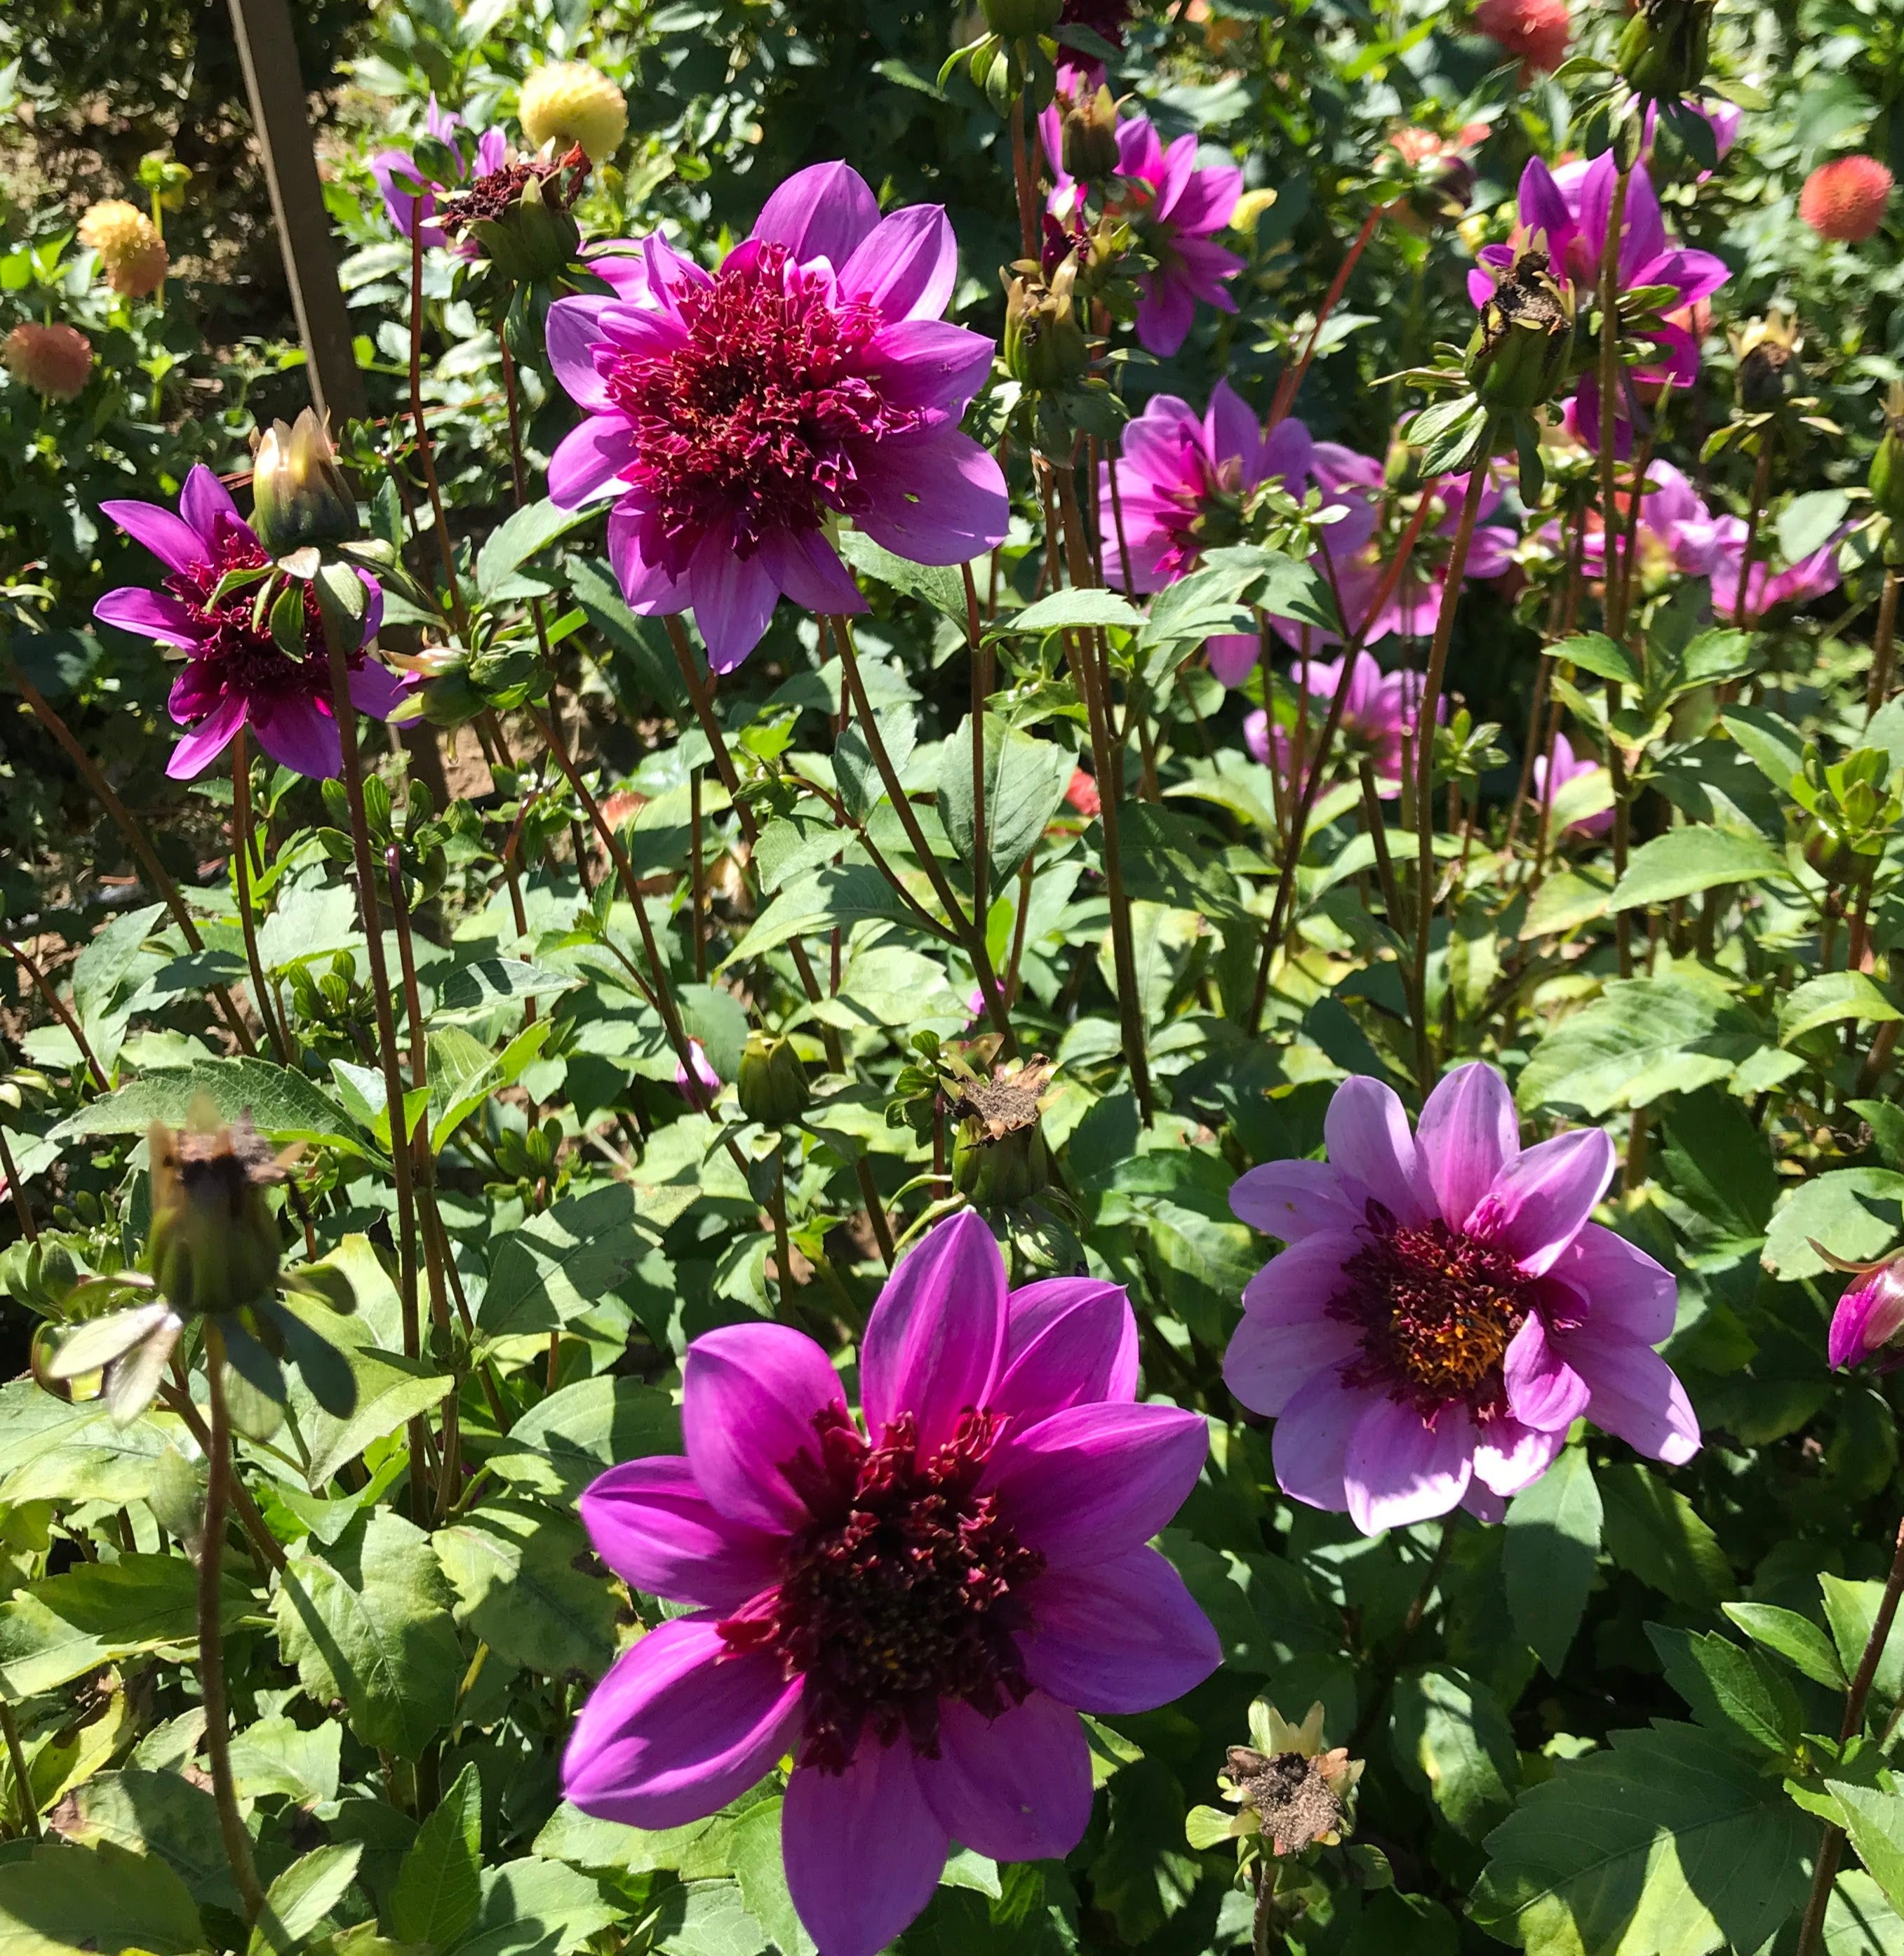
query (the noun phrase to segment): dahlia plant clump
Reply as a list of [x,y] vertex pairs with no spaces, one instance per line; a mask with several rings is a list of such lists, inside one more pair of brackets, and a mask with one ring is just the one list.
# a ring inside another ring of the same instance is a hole
[[1896,24],[1868,0],[1402,0],[1376,8],[1223,0],[755,0],[746,7],[440,4],[297,10],[301,87],[282,97],[248,15],[261,169],[229,169],[237,81],[112,3],[0,20],[12,118],[0,265],[0,1956],[1890,1956],[1902,1948],[1904,1383],[1904,323]]

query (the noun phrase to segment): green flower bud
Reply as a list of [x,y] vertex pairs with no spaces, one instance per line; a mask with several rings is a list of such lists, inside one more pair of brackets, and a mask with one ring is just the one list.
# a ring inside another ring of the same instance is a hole
[[1051,33],[1061,21],[1064,0],[981,0],[981,11],[989,30],[1007,40],[1026,40]]
[[289,428],[280,420],[259,438],[254,454],[253,526],[269,556],[279,560],[305,547],[336,544],[357,537],[360,529],[356,500],[342,473],[326,431],[312,410],[306,408]]
[[520,286],[543,284],[555,278],[575,259],[580,249],[580,228],[557,191],[553,197],[545,193],[544,180],[531,173],[523,184],[519,195],[496,216],[477,219],[466,227],[504,278]]
[[1804,376],[1797,355],[1802,339],[1794,323],[1776,312],[1733,334],[1733,345],[1739,358],[1737,384],[1739,405],[1748,414],[1770,412],[1789,398]]
[[1035,269],[1025,260],[1022,276],[1006,280],[1007,316],[1004,339],[1004,362],[1013,377],[1028,388],[1053,389],[1083,377],[1090,367],[1089,342],[1076,315],[1073,293],[1077,269],[1075,257],[1067,257],[1047,285],[1036,276]]
[[1089,185],[1103,181],[1117,172],[1121,161],[1117,134],[1117,115],[1116,106],[1108,86],[1101,86],[1094,96],[1085,96],[1068,103],[1062,121],[1062,159],[1065,172],[1080,183]]
[[1048,1060],[1036,1057],[1017,1073],[965,1086],[949,1111],[959,1124],[954,1147],[952,1173],[954,1186],[980,1209],[1023,1204],[1042,1192],[1049,1185],[1049,1159],[1042,1127],[1039,1102],[1052,1070]]
[[1475,394],[1485,405],[1512,415],[1526,415],[1551,399],[1565,377],[1573,336],[1573,322],[1562,291],[1550,274],[1545,251],[1524,248],[1486,304],[1467,351],[1467,371]]
[[1896,528],[1904,528],[1904,383],[1893,384],[1885,405],[1886,426],[1870,470],[1868,484],[1874,508]]
[[279,1232],[263,1191],[285,1178],[288,1158],[276,1156],[244,1115],[229,1127],[219,1123],[208,1099],[195,1105],[182,1132],[155,1122],[148,1133],[153,1216],[149,1243],[150,1269],[161,1295],[181,1315],[231,1313],[256,1305],[271,1295],[277,1279],[280,1255]]
[[783,1128],[797,1122],[811,1103],[811,1092],[804,1066],[791,1041],[783,1037],[771,1039],[756,1031],[749,1036],[736,1080],[736,1093],[742,1109],[749,1118],[768,1127]]
[[1703,80],[1708,59],[1710,24],[1716,0],[1643,0],[1638,11],[1628,21],[1619,42],[1616,65],[1634,93],[1650,99],[1677,100],[1694,91]]

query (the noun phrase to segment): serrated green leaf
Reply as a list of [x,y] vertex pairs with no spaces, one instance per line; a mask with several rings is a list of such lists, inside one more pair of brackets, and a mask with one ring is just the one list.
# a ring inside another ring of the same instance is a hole
[[109,1841],[89,1847],[50,1839],[33,1847],[28,1854],[0,1863],[0,1956],[70,1956],[83,1950],[111,1956],[130,1949],[159,1956],[185,1956],[209,1946],[191,1895],[178,1875],[159,1859],[128,1851]]
[[634,1192],[628,1185],[617,1182],[566,1197],[503,1236],[496,1245],[490,1282],[477,1316],[480,1328],[493,1338],[554,1331],[586,1314],[626,1275],[654,1240],[638,1223]]
[[1546,657],[1572,664],[1581,669],[1620,684],[1640,686],[1644,680],[1642,671],[1625,648],[1604,633],[1592,633],[1572,636],[1543,648]]
[[493,1472],[534,1493],[571,1503],[592,1480],[616,1463],[654,1455],[679,1453],[682,1448],[679,1413],[665,1393],[635,1379],[604,1377],[578,1381],[541,1402],[518,1421],[486,1462]]
[[1794,1611],[1767,1604],[1745,1601],[1723,1604],[1726,1615],[1760,1645],[1786,1659],[1808,1678],[1841,1693],[1849,1681],[1830,1639],[1816,1623]]
[[1479,1840],[1512,1803],[1519,1778],[1518,1753],[1506,1714],[1486,1686],[1446,1664],[1431,1664],[1404,1670],[1395,1684],[1389,1718],[1390,1739],[1403,1776],[1427,1794],[1449,1825],[1470,1839]]
[[433,1535],[431,1542],[456,1596],[456,1619],[508,1660],[541,1674],[557,1676],[574,1670],[594,1677],[606,1670],[615,1653],[615,1603],[606,1582],[574,1566],[588,1549],[587,1538],[578,1522],[523,1503],[500,1500],[487,1503]]
[[1675,830],[1644,844],[1634,853],[1609,901],[1609,910],[1616,912],[1642,906],[1657,906],[1715,887],[1765,880],[1786,872],[1783,857],[1759,836],[1710,827],[1689,827]]
[[1755,1652],[1715,1633],[1704,1635],[1650,1623],[1646,1631],[1661,1660],[1667,1680],[1689,1705],[1699,1724],[1710,1730],[1782,1758],[1790,1756],[1797,1743],[1803,1720],[1799,1701],[1788,1679]]
[[247,1948],[247,1956],[301,1956],[323,1921],[342,1899],[355,1877],[362,1850],[358,1844],[323,1845],[295,1862],[273,1882],[266,1892],[265,1907],[253,1929]]
[[399,1939],[452,1950],[476,1921],[481,1909],[481,1791],[477,1768],[474,1762],[465,1766],[433,1812],[426,1819],[404,1858],[388,1908],[390,1926]]
[[[986,857],[990,888],[1002,889],[1024,862],[1063,802],[1076,765],[1070,751],[1052,742],[1039,740],[988,715],[985,730],[985,806]],[[969,716],[944,746],[938,775],[938,803],[941,822],[959,859],[969,863],[977,849],[972,758],[972,723]]]
[[1615,1562],[1672,1600],[1695,1607],[1710,1607],[1730,1599],[1735,1592],[1732,1570],[1716,1538],[1684,1496],[1657,1472],[1631,1462],[1603,1469],[1597,1477],[1605,1509],[1603,1535],[1606,1547]]
[[1785,1046],[1822,1027],[1849,1021],[1861,1024],[1904,1020],[1904,1011],[1874,979],[1861,971],[1840,971],[1821,974],[1796,986],[1781,1002],[1779,1017],[1779,1043]]
[[1814,1240],[1835,1257],[1846,1261],[1872,1261],[1893,1247],[1904,1225],[1904,1175],[1883,1167],[1864,1167],[1830,1171],[1798,1185],[1773,1216],[1767,1231],[1763,1258],[1767,1270],[1788,1281],[1824,1276],[1830,1267],[1811,1246]]
[[1600,1549],[1603,1516],[1601,1499],[1584,1447],[1565,1448],[1543,1476],[1509,1502],[1502,1554],[1502,1576],[1515,1630],[1530,1645],[1549,1674],[1558,1677],[1586,1607]]

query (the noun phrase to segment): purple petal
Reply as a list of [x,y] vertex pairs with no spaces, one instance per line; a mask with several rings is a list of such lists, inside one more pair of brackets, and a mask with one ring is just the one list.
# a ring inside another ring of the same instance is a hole
[[1205,642],[1212,674],[1225,686],[1233,688],[1242,686],[1259,661],[1261,649],[1259,639],[1250,634],[1224,634],[1214,636]]
[[858,527],[876,542],[912,562],[932,566],[966,563],[1001,543],[1009,526],[1009,508],[1004,478],[995,456],[975,440],[954,430],[942,428],[917,437],[895,438],[880,443],[859,465],[861,483],[873,499],[873,509],[855,518]]
[[1073,1407],[1006,1440],[994,1454],[987,1475],[1020,1542],[1041,1551],[1053,1566],[1091,1565],[1143,1544],[1172,1519],[1196,1481],[1207,1452],[1208,1429],[1202,1415],[1171,1406],[1095,1404]]
[[777,1660],[765,1655],[734,1657],[710,1617],[671,1620],[651,1632],[620,1657],[582,1708],[564,1755],[563,1789],[568,1800],[591,1816],[651,1829],[682,1825],[716,1812],[759,1781],[783,1753],[798,1725],[802,1680],[786,1681]]
[[1214,460],[1219,464],[1232,457],[1241,463],[1240,483],[1251,487],[1262,478],[1263,436],[1256,415],[1225,380],[1220,380],[1213,390],[1204,430]]
[[691,588],[695,619],[707,648],[710,667],[715,674],[727,674],[742,664],[764,636],[780,595],[778,586],[758,555],[744,560],[736,556],[726,534],[713,531],[696,547],[686,581]]
[[1365,1220],[1363,1208],[1344,1188],[1335,1163],[1288,1159],[1263,1164],[1245,1172],[1231,1189],[1230,1204],[1237,1218],[1265,1234],[1291,1245],[1322,1230],[1354,1230]]
[[[1333,1371],[1351,1360],[1359,1349],[1361,1335],[1356,1327],[1326,1316],[1326,1307],[1341,1286],[1341,1254],[1354,1248],[1352,1239],[1321,1237],[1285,1252],[1253,1280],[1246,1293],[1246,1308],[1224,1357],[1223,1374],[1226,1387],[1243,1405],[1269,1417],[1280,1415],[1319,1373]],[[1281,1265],[1300,1259],[1305,1269],[1288,1292],[1275,1293],[1274,1304],[1264,1308],[1263,1289],[1281,1275]]]
[[1445,1514],[1460,1503],[1471,1478],[1475,1430],[1465,1408],[1455,1404],[1444,1407],[1432,1428],[1413,1408],[1382,1396],[1369,1401],[1349,1437],[1343,1478],[1351,1516],[1363,1535],[1373,1535]]
[[889,320],[940,317],[956,290],[958,245],[944,210],[938,206],[917,205],[904,207],[882,219],[837,269],[839,289],[843,298],[864,300],[878,307]]
[[1538,1276],[1550,1269],[1589,1218],[1611,1178],[1616,1160],[1611,1140],[1602,1129],[1576,1130],[1528,1148],[1505,1166],[1471,1218],[1474,1233],[1491,1236],[1504,1243],[1525,1270]]
[[[260,748],[276,762],[311,779],[335,779],[342,771],[342,746],[337,724],[329,711],[314,696],[301,694],[252,704],[247,718]],[[353,723],[352,738],[358,731]]]
[[1498,1071],[1478,1061],[1458,1069],[1438,1082],[1423,1107],[1418,1131],[1418,1146],[1442,1216],[1452,1227],[1461,1228],[1503,1169],[1519,1152],[1519,1126],[1511,1093]]
[[1180,351],[1187,338],[1195,317],[1195,295],[1167,272],[1145,275],[1140,281],[1140,298],[1135,317],[1139,339],[1146,351],[1160,358],[1171,358]]
[[1405,1226],[1419,1226],[1435,1213],[1432,1188],[1401,1103],[1392,1088],[1371,1077],[1350,1077],[1337,1089],[1325,1116],[1324,1131],[1329,1162],[1340,1175],[1357,1186],[1350,1194],[1373,1197]]
[[702,1496],[686,1459],[657,1456],[616,1465],[596,1479],[579,1498],[579,1513],[596,1550],[610,1570],[638,1590],[669,1600],[730,1612],[780,1579],[785,1538],[736,1523],[722,1516]]
[[387,720],[410,690],[405,683],[374,659],[367,659],[361,668],[349,676],[349,692],[353,704],[358,711],[380,720]]
[[1229,222],[1242,192],[1243,175],[1236,166],[1220,164],[1191,171],[1165,215],[1183,231],[1205,236],[1222,229]]
[[1293,416],[1286,418],[1270,431],[1264,440],[1261,455],[1264,479],[1278,479],[1297,487],[1305,483],[1310,474],[1316,444],[1307,426]]
[[222,532],[226,526],[241,530],[246,527],[230,494],[216,475],[204,464],[197,464],[190,471],[181,497],[180,514],[199,537],[205,547],[205,561],[214,557]]
[[618,494],[626,485],[619,478],[639,458],[635,437],[626,422],[613,416],[594,415],[584,421],[563,439],[550,460],[547,479],[547,495],[560,508],[577,509],[600,495]]
[[[1512,1497],[1531,1485],[1547,1470],[1566,1443],[1565,1429],[1550,1432],[1535,1431],[1508,1415],[1499,1416],[1484,1424],[1473,1457],[1475,1481],[1495,1497]],[[1471,1506],[1474,1484],[1462,1505]],[[1499,1514],[1484,1515],[1483,1518],[1499,1520]]]
[[1502,1362],[1503,1378],[1512,1413],[1524,1426],[1539,1431],[1564,1433],[1586,1410],[1590,1394],[1585,1381],[1571,1368],[1537,1312],[1530,1314],[1507,1348]]
[[1348,1440],[1370,1400],[1368,1393],[1344,1387],[1337,1372],[1331,1369],[1318,1374],[1287,1404],[1272,1434],[1272,1458],[1278,1485],[1290,1498],[1320,1509],[1341,1513],[1348,1508],[1344,1478]]
[[161,506],[137,500],[112,500],[100,503],[100,511],[173,570],[188,573],[206,565],[210,561],[210,551],[191,526],[178,515]]
[[763,208],[751,234],[755,239],[784,244],[797,263],[824,257],[837,272],[880,222],[877,197],[861,176],[843,162],[834,161],[814,165],[790,176],[776,189]]
[[771,531],[762,537],[758,551],[760,560],[782,592],[793,602],[815,614],[859,614],[868,609],[867,601],[824,532],[818,529]]
[[990,1720],[960,1700],[941,1702],[940,1758],[919,1757],[915,1766],[926,1801],[941,1824],[960,1844],[999,1862],[1061,1859],[1078,1844],[1089,1823],[1092,1802],[1090,1752],[1076,1711],[1037,1690],[1023,1703]]
[[188,781],[194,778],[222,754],[246,718],[246,702],[243,694],[227,694],[206,720],[177,742],[168,762],[166,772],[172,779]]
[[1640,1451],[1675,1466],[1689,1462],[1701,1445],[1699,1424],[1683,1387],[1664,1359],[1650,1348],[1626,1339],[1577,1333],[1564,1335],[1561,1341],[1574,1368],[1586,1380],[1593,1394],[1587,1415],[1597,1425],[1627,1440]]
[[1018,1639],[1027,1676],[1059,1702],[1086,1711],[1115,1715],[1143,1712],[1171,1702],[1209,1676],[1222,1662],[1222,1648],[1214,1630],[1171,1564],[1155,1549],[1143,1547],[1098,1563],[1048,1573],[1039,1580],[1031,1602],[1034,1628]]
[[769,1532],[783,1533],[808,1520],[807,1510],[787,1470],[796,1462],[818,1460],[818,1425],[824,1418],[846,1416],[846,1401],[837,1375],[819,1346],[792,1328],[764,1323],[720,1327],[694,1340],[684,1358],[682,1421],[686,1449],[697,1484],[714,1508],[728,1519]]
[[886,327],[867,345],[862,368],[884,400],[895,407],[935,409],[957,417],[984,381],[992,365],[995,342],[984,336],[936,319],[910,319]]
[[947,1831],[926,1801],[909,1743],[881,1746],[868,1734],[843,1774],[832,1774],[804,1764],[796,1769],[789,1785],[783,1812],[782,1844],[789,1891],[801,1921],[824,1956],[878,1956],[924,1909],[938,1885],[950,1844]]
[[676,614],[687,609],[692,599],[686,582],[674,581],[661,566],[649,564],[643,557],[640,535],[641,514],[632,497],[624,497],[614,505],[607,525],[610,563],[630,608],[640,616]]
[[599,297],[566,297],[550,307],[546,323],[546,341],[550,363],[556,378],[575,402],[590,415],[600,415],[610,411],[611,403],[606,385],[595,364],[594,349],[605,338],[601,320],[603,310],[617,301]]
[[126,587],[107,592],[96,604],[93,614],[100,622],[188,651],[200,644],[203,635],[184,601],[167,593],[136,587]]
[[1053,1279],[1022,1288],[1008,1297],[1004,1373],[986,1399],[990,1410],[1010,1415],[1017,1427],[1026,1427],[1074,1404],[1135,1399],[1139,1362],[1137,1330],[1127,1293],[1119,1286],[1089,1279]]
[[875,1434],[906,1414],[917,1420],[921,1449],[933,1450],[950,1438],[963,1411],[985,1405],[1004,1346],[1007,1283],[1003,1257],[989,1228],[975,1210],[966,1210],[935,1226],[896,1267],[871,1313],[860,1354],[861,1389],[868,1433]]
[[1728,282],[1732,273],[1724,261],[1710,253],[1686,248],[1675,248],[1664,252],[1634,282],[1638,284],[1668,283],[1680,288],[1682,305],[1689,306],[1713,294]]
[[1647,1253],[1605,1227],[1589,1222],[1581,1229],[1566,1255],[1554,1267],[1552,1274],[1565,1278],[1588,1298],[1593,1330],[1613,1327],[1625,1336],[1648,1345],[1659,1345],[1672,1333],[1676,1318],[1677,1283],[1672,1274]]

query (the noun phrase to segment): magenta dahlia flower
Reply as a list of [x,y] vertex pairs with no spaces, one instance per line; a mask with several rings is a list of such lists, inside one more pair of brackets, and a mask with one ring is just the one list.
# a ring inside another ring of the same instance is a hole
[[[1545,752],[1535,756],[1531,771],[1535,804],[1537,808],[1550,809],[1553,798],[1569,781],[1594,772],[1602,764],[1590,755],[1576,756],[1565,733],[1555,734],[1551,760]],[[1610,808],[1568,823],[1565,833],[1594,840],[1609,834],[1614,825],[1615,812]]]
[[[1412,737],[1417,723],[1424,680],[1420,673],[1406,670],[1385,674],[1371,654],[1357,653],[1338,733],[1339,744],[1353,761],[1368,758],[1385,800],[1400,794],[1406,741]],[[1307,746],[1309,766],[1313,766],[1320,743],[1321,727],[1342,679],[1342,662],[1299,661],[1292,671],[1293,682],[1307,694],[1310,730]],[[1259,763],[1287,771],[1293,759],[1293,744],[1285,728],[1270,726],[1266,712],[1259,708],[1245,718],[1246,748]],[[1448,705],[1445,698],[1437,701],[1437,722],[1445,720]],[[1307,787],[1307,771],[1294,785],[1299,796]]]
[[631,608],[646,616],[694,610],[715,671],[732,670],[755,648],[781,595],[815,613],[861,612],[865,603],[827,536],[829,523],[843,516],[896,555],[928,565],[962,564],[1001,541],[1009,520],[1004,480],[993,456],[959,430],[960,417],[991,369],[992,341],[940,319],[957,284],[957,245],[943,209],[914,205],[881,216],[871,188],[846,164],[828,162],[793,176],[771,197],[752,235],[711,274],[652,235],[630,254],[594,255],[590,267],[616,289],[614,298],[566,298],[550,309],[547,343],[555,374],[588,416],[561,444],[550,465],[550,496],[567,508],[612,495],[607,535],[611,559]]
[[1600,1129],[1581,1129],[1522,1150],[1512,1096],[1498,1071],[1477,1062],[1445,1077],[1429,1097],[1416,1135],[1395,1092],[1373,1078],[1352,1077],[1338,1088],[1325,1118],[1327,1162],[1280,1161],[1248,1171],[1231,1191],[1238,1216],[1288,1245],[1251,1281],[1225,1364],[1226,1383],[1244,1405],[1275,1418],[1272,1459],[1284,1493],[1316,1507],[1348,1513],[1366,1534],[1420,1522],[1464,1504],[1489,1519],[1549,1466],[1582,1415],[1653,1457],[1679,1465],[1697,1452],[1700,1430],[1683,1387],[1655,1349],[1674,1325],[1676,1286],[1669,1273],[1625,1239],[1588,1220],[1613,1171],[1613,1147]]
[[1835,1308],[1828,1335],[1828,1361],[1834,1369],[1859,1361],[1892,1344],[1904,1330],[1904,1273],[1894,1257],[1859,1273],[1857,1281],[1845,1291]]
[[645,1459],[609,1470],[582,1497],[582,1516],[604,1561],[637,1590],[695,1606],[637,1641],[582,1707],[564,1759],[566,1796],[586,1813],[652,1828],[684,1825],[720,1809],[793,1753],[782,1826],[787,1880],[796,1908],[824,1956],[874,1956],[931,1898],[952,1841],[1001,1861],[1062,1857],[1078,1843],[1090,1816],[1092,1776],[1077,1709],[1124,1712],[1161,1705],[1203,1680],[1221,1661],[1215,1634],[1168,1563],[1146,1543],[1171,1518],[1198,1477],[1207,1441],[1199,1415],[1136,1402],[1136,1330],[1123,1291],[1090,1279],[1051,1279],[1008,1293],[1001,1254],[983,1221],[969,1210],[939,1224],[899,1264],[872,1314],[860,1353],[863,1434],[825,1352],[796,1330],[762,1322],[715,1330],[690,1346],[683,1367],[685,1457]]
[[[1155,593],[1191,573],[1208,548],[1244,540],[1243,510],[1251,492],[1268,479],[1283,479],[1298,496],[1307,484],[1314,444],[1301,421],[1286,418],[1266,436],[1253,412],[1225,380],[1217,382],[1207,412],[1199,418],[1187,402],[1171,395],[1154,396],[1124,431],[1114,480],[1108,465],[1100,468],[1099,512],[1107,578],[1140,593]],[[1213,671],[1228,686],[1239,685],[1257,658],[1259,640],[1252,634],[1222,634],[1206,642]]]
[[[1849,525],[1797,563],[1776,572],[1764,556],[1755,554],[1746,583],[1743,623],[1755,626],[1776,607],[1783,604],[1800,604],[1826,595],[1839,587],[1838,547],[1849,529]],[[1729,515],[1720,517],[1711,526],[1712,556],[1710,572],[1713,611],[1719,622],[1729,625],[1739,616],[1740,589],[1749,531],[1745,519]]]
[[[449,147],[459,166],[454,181],[439,183],[425,177],[411,153],[392,147],[373,156],[369,166],[392,225],[405,239],[414,236],[420,223],[425,247],[442,246],[447,241],[443,227],[434,220],[440,198],[470,182],[501,172],[506,164],[509,146],[505,131],[494,128],[484,133],[478,141],[473,167],[465,162],[456,143],[456,131],[466,126],[459,114],[440,109],[433,91],[430,97],[425,118],[427,133]],[[479,247],[465,239],[459,248],[466,256],[478,256]]]
[[[1232,313],[1237,307],[1226,285],[1244,269],[1244,260],[1209,241],[1231,221],[1242,191],[1242,172],[1229,163],[1197,167],[1197,137],[1187,133],[1165,148],[1149,118],[1134,116],[1121,121],[1117,131],[1120,161],[1108,208],[1130,222],[1143,248],[1156,260],[1156,270],[1141,275],[1136,324],[1139,339],[1146,350],[1163,359],[1175,355],[1188,337],[1199,300]],[[1055,103],[1044,112],[1040,125],[1045,153],[1055,178],[1049,210],[1067,229],[1079,213],[1084,188],[1062,171],[1061,121]]]
[[[219,595],[219,585],[230,572],[266,566],[267,554],[216,475],[202,464],[191,470],[177,513],[136,500],[103,503],[101,511],[159,559],[168,571],[161,590],[125,587],[105,593],[93,608],[99,620],[185,652],[187,662],[172,687],[168,705],[175,722],[190,730],[174,749],[167,771],[175,780],[195,778],[223,752],[241,727],[249,725],[263,751],[282,765],[313,778],[335,778],[342,768],[342,745],[333,715],[329,661],[316,600],[306,587],[304,657],[288,658],[257,614],[259,588],[255,581]],[[386,720],[403,697],[404,685],[366,653],[381,623],[383,595],[374,580],[360,572],[370,596],[361,645],[349,658],[351,696],[358,711]]]

